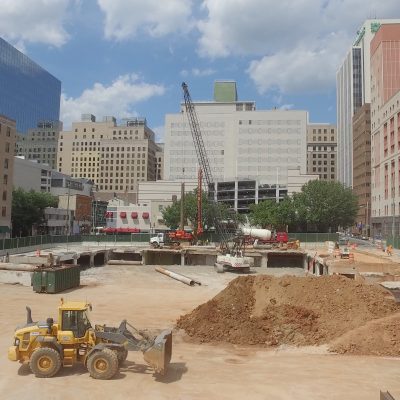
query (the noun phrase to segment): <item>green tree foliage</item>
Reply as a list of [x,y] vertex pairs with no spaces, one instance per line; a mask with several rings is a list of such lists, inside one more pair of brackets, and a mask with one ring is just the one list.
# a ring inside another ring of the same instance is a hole
[[[208,198],[207,193],[203,190],[202,197],[202,224],[204,231],[208,230],[214,226],[215,207],[219,208],[221,217],[226,220],[231,220],[233,219],[240,222],[243,222],[244,217],[236,213],[232,214],[231,210],[224,204],[219,203],[216,206],[214,202],[210,202]],[[185,195],[184,206],[185,224],[187,220],[196,232],[197,228],[197,190],[194,191]],[[181,200],[178,200],[171,205],[165,208],[162,213],[165,225],[172,229],[178,229],[180,222],[180,216]]]
[[299,231],[314,230],[320,232],[332,231],[336,230],[338,226],[347,227],[354,223],[357,212],[357,198],[350,189],[337,182],[330,182],[315,180],[304,185],[301,192],[295,194],[291,197],[287,197],[279,203],[271,200],[265,201],[251,207],[251,212],[249,218],[252,225],[280,230],[285,229],[287,225],[291,231],[295,230]]
[[57,198],[46,192],[26,191],[20,188],[13,191],[11,218],[12,222],[13,236],[27,236],[31,234],[33,225],[41,225],[44,221],[44,209],[47,207],[57,207]]
[[303,186],[302,191],[294,196],[294,206],[298,213],[300,221],[304,224],[310,225],[316,230],[320,232],[333,231],[337,230],[338,226],[345,227],[351,226],[354,222],[357,214],[358,206],[357,198],[350,188],[346,188],[340,182],[330,182],[315,180],[309,182]]
[[290,226],[294,224],[296,219],[296,214],[292,198],[287,197],[279,203],[277,203],[273,200],[264,201],[256,205],[256,203],[250,207],[250,211],[249,220],[252,225],[264,228],[273,228],[277,230],[285,230],[287,226]]

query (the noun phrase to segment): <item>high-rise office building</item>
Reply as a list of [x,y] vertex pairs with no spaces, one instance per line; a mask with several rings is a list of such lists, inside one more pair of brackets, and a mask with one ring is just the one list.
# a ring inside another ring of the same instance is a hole
[[369,237],[370,231],[369,227],[370,223],[371,199],[370,200],[371,192],[371,119],[370,104],[366,103],[353,115],[353,193],[358,197],[358,210],[356,219],[358,232]]
[[0,179],[1,183],[0,202],[0,239],[3,238],[9,237],[11,233],[11,213],[12,195],[13,183],[15,142],[16,138],[15,126],[15,122],[4,116],[0,115]]
[[[300,168],[300,173],[305,174],[307,169],[307,138],[308,112],[297,110],[256,110],[255,101],[237,101],[235,82],[228,82],[217,82],[214,89],[214,101],[194,102],[210,164],[213,176],[215,181],[230,181],[250,179],[261,179],[271,184],[287,184],[288,170]],[[188,120],[184,104],[181,104],[181,112],[174,114],[167,114],[165,123],[164,178],[168,180],[184,180],[197,178],[198,163]]]
[[17,132],[26,133],[28,129],[35,127],[39,121],[47,120],[58,121],[60,114],[60,104],[61,82],[56,78],[25,55],[4,40],[0,38],[0,113],[16,121],[16,126]]
[[336,125],[326,124],[309,123],[307,130],[307,174],[315,174],[319,175],[319,179],[325,181],[336,181],[337,151],[337,144]]
[[384,236],[399,235],[400,203],[400,24],[388,24],[380,27],[371,43],[371,132],[372,136],[371,145],[371,222],[373,233],[380,233]]
[[28,160],[35,160],[42,164],[48,164],[52,170],[57,168],[57,150],[59,134],[62,129],[62,122],[58,121],[41,121],[37,123],[37,127],[33,129],[29,129],[27,134],[19,134],[17,138],[16,151],[16,155],[25,157]]
[[371,102],[370,71],[370,45],[371,41],[381,25],[393,23],[400,23],[400,19],[395,19],[375,20],[366,20],[357,33],[356,39],[339,68],[337,72],[336,82],[337,94],[337,121],[338,143],[338,180],[347,186],[352,187],[353,183],[353,145],[352,122],[353,116],[362,105]]
[[102,122],[97,122],[94,116],[90,114],[83,114],[81,122],[73,122],[71,131],[62,131],[59,136],[57,157],[58,161],[57,169],[61,172],[68,174],[74,177],[80,177],[92,180],[96,186],[96,199],[107,200],[116,196],[123,198],[128,202],[137,202],[138,182],[147,181],[154,181],[156,177],[156,154],[158,148],[154,140],[156,135],[147,125],[146,120],[142,118],[135,118],[125,119],[123,124],[117,125],[115,117],[104,117]]

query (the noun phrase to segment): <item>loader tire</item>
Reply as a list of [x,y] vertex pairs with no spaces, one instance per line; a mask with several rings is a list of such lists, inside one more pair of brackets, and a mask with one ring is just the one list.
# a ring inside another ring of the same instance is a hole
[[115,352],[117,356],[119,366],[123,365],[123,364],[127,358],[128,354],[128,351],[125,349],[121,350],[118,350]]
[[35,350],[32,355],[29,363],[31,371],[39,378],[46,378],[54,376],[60,370],[61,366],[61,358],[59,352],[52,348],[44,347]]
[[96,352],[90,356],[87,362],[87,367],[91,377],[95,379],[99,379],[104,380],[110,379],[117,373],[118,369],[118,360],[117,356],[114,351],[106,348],[102,350]]

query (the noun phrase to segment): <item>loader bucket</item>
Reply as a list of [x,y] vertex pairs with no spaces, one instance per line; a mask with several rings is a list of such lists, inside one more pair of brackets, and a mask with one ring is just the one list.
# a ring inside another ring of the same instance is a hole
[[154,372],[164,375],[170,362],[172,354],[172,332],[169,330],[164,330],[155,338],[153,346],[152,346],[143,352],[144,360],[156,371]]

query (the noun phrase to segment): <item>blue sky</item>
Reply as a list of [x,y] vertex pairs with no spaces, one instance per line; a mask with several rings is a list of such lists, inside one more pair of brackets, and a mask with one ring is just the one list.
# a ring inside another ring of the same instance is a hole
[[258,109],[283,108],[304,109],[309,111],[311,122],[336,122],[336,102],[335,73],[351,44],[360,25],[366,18],[400,18],[399,0],[386,0],[382,3],[377,0],[295,0],[164,0],[85,0],[0,0],[0,35],[62,81],[62,98],[61,117],[66,128],[83,113],[92,113],[100,118],[104,115],[113,115],[118,118],[130,116],[146,117],[149,125],[162,138],[165,113],[177,113],[182,100],[181,81],[187,81],[193,100],[212,100],[214,80],[237,80],[239,100],[256,100]]

